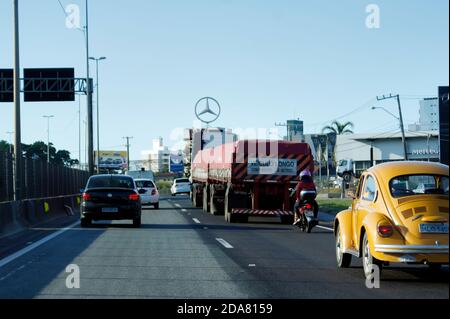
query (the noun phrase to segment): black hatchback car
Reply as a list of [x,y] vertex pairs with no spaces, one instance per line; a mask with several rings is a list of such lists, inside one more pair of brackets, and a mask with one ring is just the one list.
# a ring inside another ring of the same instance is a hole
[[92,221],[107,220],[132,220],[134,227],[141,227],[141,201],[140,196],[133,178],[127,176],[117,175],[98,175],[90,178],[85,189],[82,194],[81,209],[81,227],[87,227],[91,225]]

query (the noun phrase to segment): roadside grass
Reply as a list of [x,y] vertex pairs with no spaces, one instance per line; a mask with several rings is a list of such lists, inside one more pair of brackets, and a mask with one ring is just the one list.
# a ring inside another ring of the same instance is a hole
[[320,211],[331,215],[336,215],[340,212],[347,209],[351,206],[353,200],[349,199],[318,199],[317,202],[318,202]]

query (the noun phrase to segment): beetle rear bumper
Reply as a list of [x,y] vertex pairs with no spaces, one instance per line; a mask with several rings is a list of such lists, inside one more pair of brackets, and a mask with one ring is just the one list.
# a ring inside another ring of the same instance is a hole
[[384,261],[406,263],[449,263],[449,245],[438,245],[434,246],[424,245],[375,245],[375,256],[376,258]]

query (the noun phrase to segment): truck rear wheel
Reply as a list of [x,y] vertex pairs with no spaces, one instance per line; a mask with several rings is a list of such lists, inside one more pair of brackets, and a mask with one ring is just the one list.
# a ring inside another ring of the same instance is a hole
[[201,195],[198,189],[197,185],[193,185],[192,190],[192,199],[193,205],[195,208],[199,208],[202,207],[202,203],[199,197],[201,197],[198,195]]
[[220,195],[219,191],[217,191],[214,185],[211,185],[210,192],[210,213],[213,215],[223,215],[223,206],[218,201],[218,197],[219,199],[218,193]]
[[208,213],[210,211],[209,198],[209,187],[210,186],[206,185],[205,186],[203,189],[203,211]]

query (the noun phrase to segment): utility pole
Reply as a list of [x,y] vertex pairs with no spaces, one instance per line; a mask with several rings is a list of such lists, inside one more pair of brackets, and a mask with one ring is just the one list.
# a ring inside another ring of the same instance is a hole
[[134,138],[132,137],[130,137],[126,136],[128,137],[124,137],[122,138],[127,140],[126,148],[127,146],[127,169],[129,172],[130,168],[130,140]]
[[54,116],[52,115],[45,115],[42,117],[47,119],[47,163],[50,164],[50,119],[54,118]]
[[397,101],[399,112],[399,116],[400,126],[402,134],[402,140],[404,151],[404,160],[407,161],[408,159],[407,146],[406,142],[406,138],[404,126],[401,104],[400,95],[393,95],[391,94],[388,96],[383,95],[382,97],[377,97],[377,101],[381,101],[389,99],[394,99],[394,97]]
[[87,85],[87,106],[88,128],[88,170],[90,175],[94,175],[94,150],[93,139],[94,141],[93,134],[93,116],[92,89],[92,85],[90,77],[89,54],[89,15],[88,0],[85,1],[86,19],[85,31],[86,49],[86,69],[87,73],[86,77]]
[[14,152],[15,150],[14,163],[14,200],[18,201],[22,199],[22,162],[21,127],[21,117],[20,94],[20,59],[19,36],[19,9],[18,0],[13,0],[14,8],[14,102],[15,124],[15,145]]

